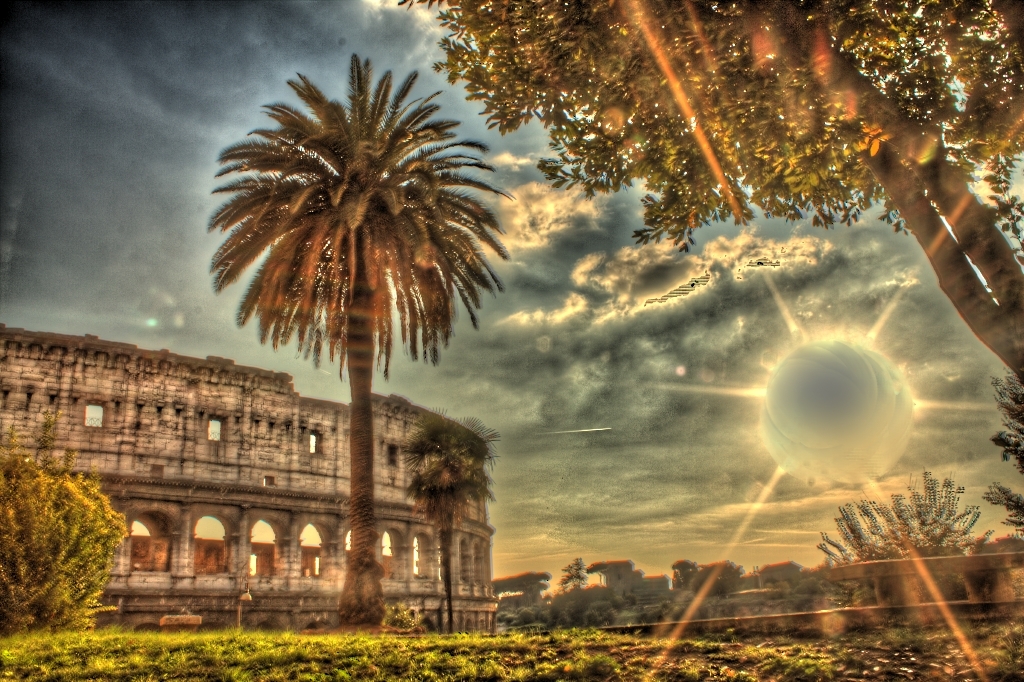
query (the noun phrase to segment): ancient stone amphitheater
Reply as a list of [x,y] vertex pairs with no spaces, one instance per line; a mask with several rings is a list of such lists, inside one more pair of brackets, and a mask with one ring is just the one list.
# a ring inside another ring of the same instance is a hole
[[[345,573],[349,458],[348,405],[298,396],[290,375],[235,365],[233,361],[215,357],[200,359],[82,336],[32,332],[0,326],[0,426],[28,436],[38,430],[44,411],[61,411],[57,446],[79,450],[78,469],[96,469],[115,507],[125,515],[131,534],[117,551],[104,602],[117,608],[101,616],[101,621],[139,629],[156,628],[162,616],[189,613],[202,616],[202,628],[234,626],[239,616],[244,627],[275,629],[325,628],[337,624],[336,608]],[[385,569],[384,590],[388,602],[403,602],[436,626],[441,618],[443,587],[439,577],[438,537],[434,528],[415,515],[404,491],[409,479],[401,449],[408,430],[422,409],[395,395],[374,399],[379,557]],[[491,587],[490,543],[493,532],[484,503],[469,512],[454,540],[453,557],[455,628],[472,631],[494,631],[496,602]],[[248,591],[252,601],[238,599]]]

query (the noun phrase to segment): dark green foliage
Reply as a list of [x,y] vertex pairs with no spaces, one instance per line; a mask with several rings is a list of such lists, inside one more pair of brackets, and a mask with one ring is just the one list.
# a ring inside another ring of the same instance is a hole
[[[697,228],[721,221],[747,222],[758,212],[824,227],[852,223],[877,202],[885,203],[884,220],[912,233],[926,251],[941,287],[973,330],[1014,372],[1024,372],[1024,254],[1007,243],[1000,231],[1024,237],[1024,202],[1009,191],[1024,148],[1024,49],[1014,2],[926,0],[912,5],[884,0],[770,0],[726,3],[713,0],[627,0],[591,2],[576,0],[460,0],[441,11],[446,59],[437,66],[454,82],[463,81],[470,99],[481,101],[489,122],[504,134],[536,118],[548,130],[552,155],[537,164],[554,187],[578,187],[588,195],[618,190],[642,180],[645,227],[633,235],[641,244],[669,239],[683,251],[691,249]],[[974,195],[972,175],[988,181],[991,206]],[[966,259],[978,267],[993,292],[989,296]],[[949,222],[957,240],[948,239],[942,219]]]
[[124,516],[114,510],[101,490],[98,476],[72,472],[77,453],[67,449],[59,459],[53,453],[57,416],[46,412],[34,455],[21,443],[12,426],[0,448],[0,635],[35,629],[78,629],[90,627],[100,603],[99,598],[107,582],[114,551],[127,534]]
[[835,520],[842,539],[834,540],[822,532],[823,542],[818,545],[830,565],[878,560],[907,558],[915,554],[925,557],[974,553],[991,535],[991,531],[976,539],[971,533],[981,513],[977,506],[968,506],[962,511],[958,508],[962,491],[949,477],[940,484],[927,470],[923,477],[923,491],[912,487],[909,502],[903,494],[894,494],[890,505],[867,500],[839,507],[840,517]]
[[[1004,461],[1014,461],[1018,470],[1024,475],[1024,386],[1015,374],[1009,373],[1005,379],[993,379],[993,384],[996,389],[996,398],[999,408],[1003,415],[1003,424],[1007,429],[998,433],[992,440],[1003,448],[1002,455]],[[985,501],[1005,507],[1009,515],[1003,524],[1013,527],[1018,535],[1024,533],[1024,495],[1012,492],[1009,488],[994,482],[984,496]]]
[[730,561],[722,561],[709,564],[700,565],[698,571],[690,583],[690,589],[696,593],[700,592],[705,583],[710,580],[714,581],[708,592],[708,596],[722,596],[738,590],[740,579],[744,572],[743,568]]
[[562,569],[563,574],[559,581],[559,586],[562,592],[566,592],[586,588],[589,582],[589,576],[582,558],[576,558],[572,562]]
[[675,590],[688,589],[693,578],[697,574],[699,567],[696,562],[689,560],[678,560],[672,566],[672,585]]
[[614,622],[616,615],[623,605],[623,601],[609,588],[600,586],[592,586],[584,589],[571,590],[555,596],[548,607],[546,615],[540,616],[553,627],[566,628],[602,625]]

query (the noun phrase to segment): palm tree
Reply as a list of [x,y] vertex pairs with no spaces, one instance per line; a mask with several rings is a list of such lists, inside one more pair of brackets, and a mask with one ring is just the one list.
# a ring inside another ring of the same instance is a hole
[[456,121],[431,118],[440,108],[428,98],[405,103],[418,75],[414,72],[393,93],[390,71],[373,86],[371,64],[352,57],[347,101],[330,100],[303,75],[288,83],[309,111],[303,112],[283,103],[264,107],[278,127],[258,130],[221,152],[219,176],[239,174],[214,192],[232,195],[213,215],[208,229],[230,233],[213,257],[212,270],[217,293],[239,279],[249,267],[262,260],[240,304],[237,320],[240,326],[257,316],[260,341],[276,348],[296,340],[300,350],[318,366],[325,350],[331,362],[338,357],[341,376],[347,363],[351,391],[350,424],[351,483],[349,505],[352,545],[339,611],[342,624],[379,624],[383,617],[382,569],[376,558],[373,473],[372,381],[375,361],[387,380],[394,333],[393,312],[396,308],[402,343],[412,357],[438,362],[440,347],[448,345],[460,298],[476,328],[481,293],[504,289],[482,252],[485,246],[505,260],[509,256],[496,237],[501,231],[495,215],[474,197],[473,190],[505,196],[500,190],[466,173],[469,169],[494,170],[475,154],[488,149],[479,142],[455,140]]
[[494,499],[490,488],[492,481],[487,472],[494,462],[494,444],[500,435],[475,419],[454,421],[435,413],[426,413],[421,416],[405,444],[406,462],[413,474],[407,492],[414,501],[416,510],[437,527],[439,533],[442,573],[447,601],[448,633],[452,633],[453,621],[451,563],[451,547],[454,528],[460,523],[469,503]]

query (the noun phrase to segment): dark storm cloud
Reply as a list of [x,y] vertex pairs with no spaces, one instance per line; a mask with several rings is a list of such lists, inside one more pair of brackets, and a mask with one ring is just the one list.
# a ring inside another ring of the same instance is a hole
[[[502,433],[496,477],[495,571],[558,570],[572,559],[634,558],[645,569],[664,572],[677,557],[713,560],[775,469],[756,432],[761,402],[748,392],[765,386],[771,365],[799,345],[761,273],[736,270],[765,250],[787,248],[784,265],[770,275],[793,319],[810,337],[862,340],[899,290],[902,296],[874,346],[902,369],[916,396],[934,405],[916,413],[909,451],[882,485],[888,495],[927,467],[940,476],[954,471],[974,504],[990,480],[1013,480],[987,439],[999,427],[988,378],[1003,371],[945,300],[918,245],[876,221],[828,233],[771,220],[745,231],[729,225],[703,229],[697,254],[684,256],[663,245],[635,249],[628,236],[641,223],[638,190],[588,201],[546,186],[532,164],[547,153],[544,132],[537,124],[504,138],[487,129],[479,107],[430,70],[440,32],[429,16],[373,1],[323,3],[219,3],[19,4],[2,30],[0,126],[0,320],[12,326],[108,338],[199,356],[212,354],[293,374],[302,394],[347,401],[348,390],[330,364],[319,372],[287,350],[275,353],[257,343],[253,329],[236,329],[234,315],[242,284],[214,296],[207,268],[219,238],[204,231],[219,198],[212,196],[217,152],[268,121],[259,108],[274,101],[296,102],[284,82],[301,71],[334,97],[343,97],[350,53],[372,58],[377,72],[421,70],[418,97],[444,88],[442,115],[464,121],[461,134],[490,143],[495,182],[517,198],[493,203],[506,228],[511,261],[497,265],[508,292],[485,301],[478,332],[462,317],[438,368],[394,358],[390,383],[377,378],[377,392],[394,392],[457,416],[474,415]],[[863,497],[863,491],[785,477],[732,558],[749,565],[781,560],[816,561],[817,531],[832,529],[836,505]],[[645,308],[642,304],[707,269],[712,283],[689,297]],[[590,428],[611,431],[541,435],[547,432]],[[988,509],[982,523],[995,528],[999,515]]]

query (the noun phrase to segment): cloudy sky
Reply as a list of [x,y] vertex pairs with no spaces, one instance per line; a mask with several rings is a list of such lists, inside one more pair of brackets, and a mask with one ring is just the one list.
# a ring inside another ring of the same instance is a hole
[[[0,136],[0,320],[9,326],[105,338],[194,356],[223,355],[244,364],[290,372],[301,394],[348,402],[350,391],[331,366],[317,370],[287,349],[275,353],[233,322],[242,286],[214,295],[208,268],[220,237],[207,233],[219,150],[268,122],[260,106],[278,101],[296,102],[285,82],[302,72],[335,98],[344,96],[351,53],[372,59],[378,73],[420,71],[419,96],[442,90],[443,115],[463,120],[462,135],[489,143],[496,182],[516,198],[496,202],[512,258],[497,266],[508,291],[484,302],[479,332],[463,316],[439,367],[395,359],[389,383],[378,377],[374,388],[456,416],[477,416],[501,433],[496,479],[494,573],[560,569],[578,555],[587,562],[632,557],[648,573],[663,573],[680,557],[706,562],[728,557],[747,567],[790,559],[809,565],[820,563],[819,532],[833,530],[837,505],[873,495],[855,486],[783,477],[728,556],[722,550],[776,469],[759,436],[758,421],[770,369],[806,340],[838,339],[873,345],[901,369],[918,403],[907,453],[880,483],[884,495],[903,490],[926,469],[966,485],[965,502],[983,505],[979,529],[1003,531],[1000,512],[980,499],[994,479],[1020,487],[1019,477],[988,439],[1000,426],[989,380],[1004,373],[998,360],[975,339],[944,296],[917,242],[874,219],[833,232],[775,220],[704,228],[695,254],[681,255],[668,246],[633,247],[629,236],[641,223],[639,190],[589,200],[545,185],[534,164],[547,150],[545,133],[536,123],[505,137],[488,130],[476,104],[433,71],[440,31],[427,11],[406,11],[375,0],[342,0],[322,3],[223,3],[17,4],[2,28]],[[710,283],[689,296],[645,306],[643,302],[707,272]],[[764,256],[782,261],[771,273],[745,265]]]

